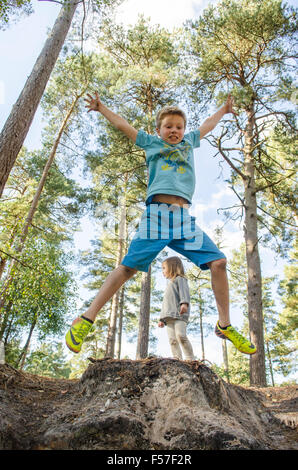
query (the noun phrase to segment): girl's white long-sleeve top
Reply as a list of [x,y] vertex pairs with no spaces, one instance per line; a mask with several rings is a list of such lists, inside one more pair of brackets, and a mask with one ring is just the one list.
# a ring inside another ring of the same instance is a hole
[[[189,318],[190,312],[190,296],[188,283],[187,279],[181,276],[177,276],[174,280],[169,281],[165,291],[161,311],[160,320],[166,322],[167,318],[173,318],[182,320],[187,323]],[[188,311],[181,315],[179,313],[180,309],[180,305],[184,303],[188,304]]]

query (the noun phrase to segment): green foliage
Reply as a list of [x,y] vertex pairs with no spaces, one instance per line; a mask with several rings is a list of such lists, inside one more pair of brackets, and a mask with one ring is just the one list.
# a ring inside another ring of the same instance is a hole
[[[100,44],[108,54],[107,60],[114,69],[112,73],[112,81],[109,89],[115,104],[119,99],[124,105],[125,115],[134,114],[136,119],[140,116],[142,120],[146,119],[145,128],[149,130],[155,128],[154,118],[153,114],[157,107],[172,103],[175,99],[175,91],[178,74],[178,62],[179,56],[175,47],[173,36],[166,30],[158,26],[152,26],[144,17],[140,16],[137,25],[126,30],[122,25],[115,25],[109,21],[105,22],[99,40]],[[136,125],[137,121],[131,121],[132,125]]]
[[26,249],[19,258],[20,263],[14,267],[13,280],[9,287],[2,313],[3,320],[2,327],[2,334],[7,340],[13,334],[20,333],[30,327],[33,322],[37,321],[38,338],[42,339],[51,334],[58,334],[63,331],[67,314],[72,310],[75,291],[71,272],[66,269],[70,262],[69,257],[60,249],[55,246],[51,246],[38,239],[30,239],[26,246]]
[[297,167],[297,149],[295,132],[287,130],[284,125],[279,125],[268,135],[266,146],[262,147],[256,157],[256,165],[257,175],[256,184],[258,192],[259,222],[262,233],[262,238],[261,242],[266,246],[270,243],[276,253],[287,258],[295,238],[295,229],[296,225],[295,221],[297,214],[297,183],[296,179]]
[[283,4],[281,0],[222,0],[215,5],[211,5],[204,10],[199,20],[187,22],[188,36],[189,40],[185,54],[189,56],[188,74],[191,85],[191,95],[196,103],[207,102],[229,91],[235,98],[236,109],[239,112],[247,110],[256,100],[260,109],[267,108],[279,99],[289,100],[293,91],[295,76],[292,50],[296,40],[295,35],[297,28],[297,16],[294,9]]
[[[264,333],[266,364],[266,371],[268,378],[268,382],[275,384],[277,375],[282,375],[286,376],[295,372],[295,356],[297,349],[297,297],[296,293],[297,289],[297,267],[295,263],[295,254],[293,251],[290,265],[285,266],[285,278],[278,283],[276,277],[263,277],[262,282],[262,288],[263,294],[262,299],[264,323]],[[247,314],[247,278],[245,266],[245,247],[244,243],[239,250],[233,250],[233,254],[229,262],[231,303],[233,307],[237,307],[241,309],[245,320],[244,325],[244,335],[248,337]],[[228,357],[230,381],[234,383],[245,384],[249,373],[249,365],[244,359],[243,355],[238,353],[230,344],[228,349],[229,353]],[[284,307],[282,310],[277,308],[277,301],[278,297],[274,291],[276,285],[279,285],[279,294]],[[225,371],[223,367],[219,369],[220,375],[224,376]]]
[[[282,5],[282,0],[221,0],[215,7],[212,5],[208,7],[197,21],[189,22],[192,45],[200,55],[199,70],[203,71],[203,75],[208,81],[208,73],[218,74],[225,65],[227,77],[223,73],[222,78],[229,78],[239,82],[242,86],[246,83],[252,82],[255,78],[251,70],[252,63],[260,59],[259,67],[254,72],[258,72],[263,67],[270,69],[273,65],[272,57],[281,59],[283,53],[284,39],[296,32],[296,17],[293,9]],[[237,78],[240,74],[243,78],[243,83]],[[241,64],[241,70],[237,69]]]
[[271,343],[271,355],[275,370],[285,376],[296,372],[298,340],[298,329],[297,310],[298,306],[297,299],[297,281],[298,277],[297,260],[297,247],[291,252],[290,259],[290,263],[284,267],[284,277],[279,284],[279,291],[283,308],[269,335],[269,339]]
[[69,378],[71,368],[69,364],[63,351],[63,347],[61,343],[51,342],[53,343],[43,343],[39,345],[37,349],[31,352],[26,361],[26,365],[24,371],[29,373],[38,375],[43,376],[55,378]]
[[21,339],[18,339],[17,334],[16,332],[15,338],[10,338],[9,343],[5,344],[5,362],[14,366],[18,364],[18,362],[21,352]]
[[[232,345],[228,345],[228,364],[229,380],[231,383],[245,386],[249,386],[250,382],[249,363],[249,358],[235,349]],[[225,368],[222,366],[213,365],[213,368],[217,374],[218,374],[226,380],[227,380]]]
[[[71,180],[62,176],[60,172],[54,172],[49,176],[42,199],[35,214],[33,225],[29,230],[25,247],[21,253],[18,249],[20,235],[43,168],[42,153],[38,152],[28,152],[23,149],[9,178],[6,196],[1,205],[1,225],[0,234],[1,266],[3,271],[2,288],[6,285],[6,277],[11,280],[9,287],[5,294],[6,298],[2,310],[0,334],[4,338],[9,349],[9,342],[18,340],[33,327],[37,333],[39,340],[50,334],[59,334],[63,330],[67,313],[73,308],[74,288],[73,274],[67,270],[72,262],[70,255],[65,254],[65,247],[61,243],[70,237],[71,216],[77,212],[70,209],[76,195],[76,191]],[[11,262],[14,263],[13,271],[9,271]],[[62,198],[64,198],[64,204],[58,207]]]
[[215,299],[212,290],[210,272],[202,270],[195,266],[193,266],[187,270],[187,278],[189,282],[191,301],[191,312],[190,321],[188,325],[188,332],[196,335],[201,341],[201,358],[205,359],[204,339],[212,332],[215,327],[208,322],[208,317],[217,314],[217,310],[215,304]]
[[7,0],[1,0],[0,7],[0,29],[4,29],[9,26],[9,22],[13,20],[17,20],[20,15],[24,14],[28,15],[33,12],[31,0],[13,0],[15,1]]

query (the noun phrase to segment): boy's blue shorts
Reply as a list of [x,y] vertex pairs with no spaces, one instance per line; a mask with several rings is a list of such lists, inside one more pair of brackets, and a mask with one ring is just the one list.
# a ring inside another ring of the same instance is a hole
[[195,218],[190,215],[186,206],[182,207],[175,205],[160,203],[151,203],[146,208],[142,215],[140,223],[135,235],[129,247],[127,255],[123,259],[121,264],[140,271],[148,272],[149,266],[163,248],[167,246],[184,256],[198,266],[203,270],[208,270],[207,263],[220,259],[226,258],[209,237],[196,225]]

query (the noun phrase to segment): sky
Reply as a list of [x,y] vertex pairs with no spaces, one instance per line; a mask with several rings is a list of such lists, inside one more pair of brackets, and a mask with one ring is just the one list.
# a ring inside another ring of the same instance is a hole
[[[60,4],[43,1],[33,1],[35,13],[29,16],[25,17],[5,31],[0,32],[0,128],[2,128],[43,46],[48,32],[53,25],[60,10]],[[223,219],[216,211],[221,207],[226,207],[235,203],[235,196],[224,180],[229,174],[228,168],[224,166],[224,174],[221,178],[217,159],[212,157],[214,151],[205,139],[200,146],[198,164],[196,168],[197,184],[192,209],[192,214],[196,215],[200,227],[212,236],[213,231],[217,225],[222,225]],[[202,10],[218,0],[149,0],[125,0],[116,13],[116,20],[125,24],[133,24],[137,19],[139,13],[151,18],[152,23],[171,29],[176,26],[181,26],[186,19],[197,18]],[[243,240],[242,227],[237,223],[230,223],[225,226],[224,235],[225,252],[228,256],[232,249],[237,248]],[[41,113],[38,109],[25,142],[25,146],[30,149],[36,149],[40,147],[40,133],[43,125]],[[82,224],[82,231],[75,235],[75,249],[88,249],[91,241],[95,235],[92,224],[86,218]],[[205,344],[207,357],[211,362],[222,363],[221,342],[211,334],[206,340]],[[262,250],[262,270],[265,275],[280,273],[283,264],[279,261],[275,262],[272,253],[267,250]],[[157,354],[171,356],[165,330],[157,329],[158,345]],[[200,357],[200,350],[198,338],[192,338],[196,357]],[[85,289],[81,289],[78,305],[88,296],[92,296]],[[135,345],[126,344],[125,349],[134,359]],[[242,319],[237,312],[232,320],[236,326],[242,325]],[[293,5],[298,2],[287,2]]]

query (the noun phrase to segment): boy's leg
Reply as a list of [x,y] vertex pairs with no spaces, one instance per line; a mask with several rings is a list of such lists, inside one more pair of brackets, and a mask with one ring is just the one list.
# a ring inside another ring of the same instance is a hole
[[175,328],[175,320],[171,320],[167,319],[167,324],[166,324],[169,341],[173,357],[173,358],[177,359],[182,360],[182,352],[178,341],[176,337]]
[[187,325],[185,321],[181,320],[175,320],[175,333],[179,343],[180,344],[184,354],[185,358],[185,360],[194,360],[193,348],[187,336],[186,331],[186,327]]
[[94,322],[99,311],[111,298],[125,282],[138,272],[136,270],[123,265],[119,265],[117,268],[108,275],[95,298],[89,307],[83,315],[86,318]]
[[[167,239],[161,239],[157,236],[159,228],[158,221],[158,213],[153,211],[153,216],[150,212],[149,205],[144,212],[141,219],[140,225],[129,247],[128,252],[121,262],[122,264],[115,269],[111,274],[109,274],[94,300],[84,314],[75,319],[70,329],[66,335],[66,344],[73,352],[79,352],[83,342],[89,331],[99,311],[123,284],[126,281],[134,275],[138,270],[147,272],[149,266],[161,250],[165,247],[169,240]],[[148,236],[148,227],[151,229],[154,236]]]
[[226,266],[227,262],[226,259],[220,259],[208,263],[211,273],[212,287],[216,301],[218,311],[219,315],[219,323],[221,327],[225,327],[230,325],[229,306],[229,290],[228,279],[226,270]]
[[248,340],[243,336],[234,328],[230,325],[229,306],[229,291],[228,280],[226,270],[226,259],[220,259],[215,261],[208,263],[211,272],[212,286],[216,301],[219,315],[219,320],[216,325],[215,330],[216,335],[221,338],[230,340],[239,351],[246,354],[252,354],[256,353],[256,347]]
[[84,314],[74,320],[65,337],[67,347],[72,351],[76,353],[80,352],[84,340],[88,334],[97,315],[100,310],[105,304],[127,280],[133,276],[138,271],[123,265],[119,265],[116,269],[109,274],[106,279],[95,298],[92,302],[90,306]]
[[[219,315],[219,320],[216,326],[215,331],[216,335],[222,338],[231,340],[236,348],[240,351],[246,354],[254,354],[256,350],[255,346],[248,340],[239,333],[230,325],[229,306],[229,291],[228,280],[226,270],[226,261],[225,256],[217,247],[214,243],[195,223],[195,218],[191,216],[191,222],[187,224],[192,227],[193,240],[179,239],[181,240],[173,240],[169,245],[169,247],[180,253],[202,269],[204,270],[210,268],[212,279],[212,286],[216,301]],[[185,216],[187,221],[187,213]]]

